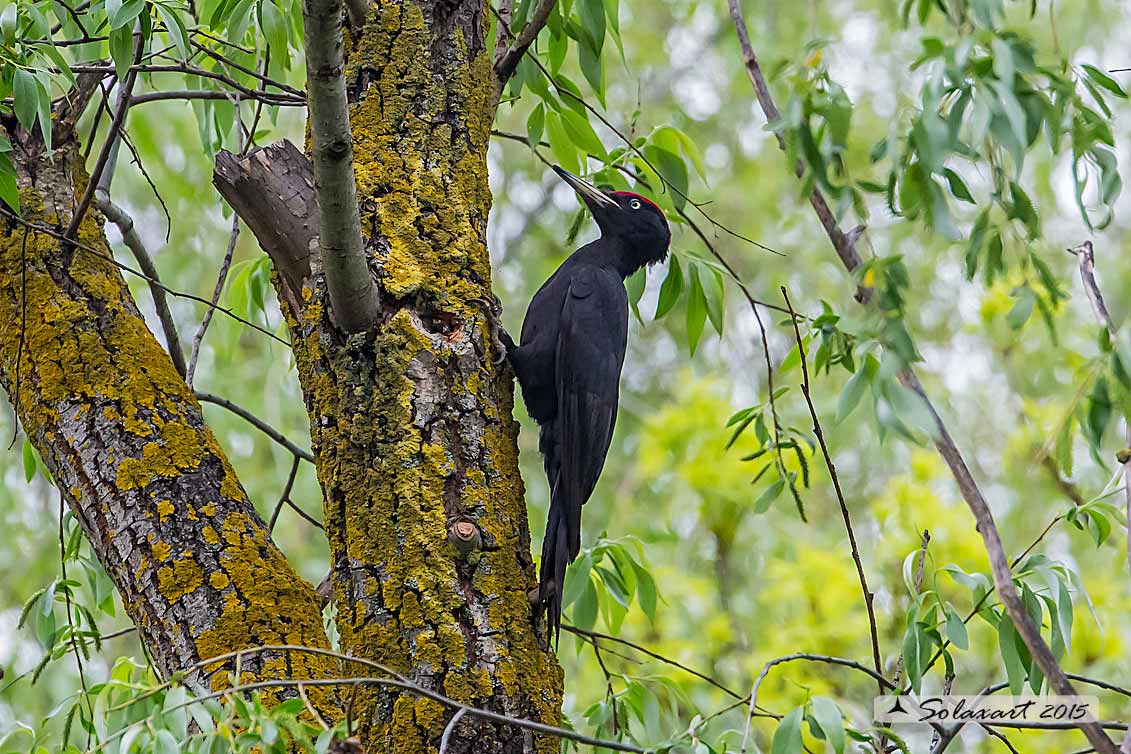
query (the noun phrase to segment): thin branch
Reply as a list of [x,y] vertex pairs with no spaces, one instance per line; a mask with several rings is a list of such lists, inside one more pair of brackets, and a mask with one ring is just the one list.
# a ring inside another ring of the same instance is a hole
[[[217,81],[236,90],[246,98],[260,97],[273,98],[292,102],[304,99],[301,92],[291,92],[287,94],[281,94],[254,89],[223,73],[202,68],[185,63],[159,64],[137,62],[127,70],[134,73],[178,73]],[[115,70],[114,66],[98,65],[76,65],[71,68],[73,73],[92,73],[113,74]]]
[[75,239],[79,227],[91,203],[109,159],[116,150],[117,136],[123,125],[129,108],[132,92],[138,73],[134,68],[140,61],[144,50],[144,38],[139,28],[134,31],[134,43],[133,64],[121,84],[119,100],[110,124],[106,139],[102,147],[83,194],[71,218],[69,226],[64,234],[64,238],[71,241]]
[[133,99],[133,105],[139,105],[151,102],[175,100],[225,100],[237,102],[241,99],[258,101],[270,105],[288,107],[300,107],[306,105],[305,101],[300,99],[258,90],[250,90],[246,92],[211,90],[164,90],[160,91],[137,94]]
[[622,638],[589,630],[566,624],[562,624],[562,630],[580,636],[593,640],[600,640],[613,642],[630,648],[659,661],[681,670],[715,687],[735,699],[742,700],[747,699],[737,692],[729,688],[717,680],[683,664],[645,647]]
[[226,66],[237,70],[258,80],[264,85],[277,88],[296,97],[305,100],[305,93],[301,90],[269,77],[265,74],[243,65],[232,59],[212,49],[194,41],[190,41],[192,47]]
[[466,713],[468,709],[458,709],[455,713],[445,728],[440,743],[438,754],[446,754],[450,741],[452,735],[456,726]]
[[303,0],[309,117],[314,172],[318,184],[320,241],[323,267],[332,312],[339,326],[347,333],[365,331],[376,322],[381,312],[378,290],[368,266],[361,232],[353,163],[353,146],[344,76],[341,25],[341,6],[339,0]]
[[[1095,271],[1094,250],[1091,241],[1085,241],[1083,244],[1067,251],[1077,256],[1081,281],[1098,322],[1107,332],[1110,340],[1114,344],[1118,337],[1118,333],[1106,305],[1097,281]],[[1118,457],[1122,465],[1125,500],[1125,514],[1127,525],[1126,542],[1128,573],[1131,578],[1131,449],[1131,422],[1125,419],[1126,447]],[[1124,739],[1121,749],[1131,750],[1131,734]],[[1131,754],[1130,750],[1123,754]]]
[[289,501],[289,497],[294,485],[301,459],[296,454],[293,458],[292,463],[287,480],[279,500],[274,509],[268,524],[268,535],[273,534],[273,530],[281,510],[285,503]]
[[232,319],[259,332],[289,348],[291,344],[271,331],[240,316],[226,307],[216,305],[204,298],[167,287],[159,281],[118,261],[111,255],[106,254],[90,246],[68,238],[62,233],[45,224],[27,221],[11,212],[6,208],[0,205],[0,216],[27,228],[67,243],[77,249],[101,259],[123,271],[138,277],[158,286],[169,295],[190,300],[210,307],[225,314]]
[[[792,319],[795,337],[800,356],[802,375],[802,390],[813,424],[813,430],[815,434],[832,481],[849,541],[851,554],[856,570],[868,615],[874,667],[877,673],[884,674],[879,644],[878,631],[874,608],[874,595],[868,585],[849,511],[832,456],[828,448],[818,414],[812,399],[807,359],[795,311],[786,288],[782,286],[781,291]],[[880,684],[880,695],[884,693],[883,684]]]
[[[226,250],[214,288],[211,300],[213,306],[218,302],[225,285],[239,235],[239,216],[233,213],[232,225]],[[200,353],[200,349],[205,335],[211,322],[214,309],[210,307],[206,311],[199,327],[193,338],[190,359],[187,369],[186,378],[187,384],[192,387]]]
[[[901,384],[916,393],[930,412],[935,430],[933,439],[937,450],[946,463],[974,517],[990,561],[992,574],[1000,599],[1018,632],[1053,690],[1059,695],[1075,695],[1072,686],[1025,609],[1013,583],[1011,570],[990,509],[949,431],[927,396],[916,374],[909,366],[898,374]],[[761,107],[768,120],[776,122],[778,113],[750,42],[740,0],[727,0],[742,51],[745,65]],[[811,203],[844,266],[851,273],[861,262],[855,250],[854,239],[842,232],[834,216],[822,213],[823,198],[815,190],[811,195]],[[1100,754],[1117,754],[1116,746],[1097,723],[1082,722],[1077,725]],[[865,301],[870,297],[859,289],[856,296]]]
[[311,453],[298,446],[288,439],[280,432],[250,411],[221,396],[201,391],[195,391],[195,396],[199,401],[214,404],[230,411],[254,426],[278,444],[285,448],[296,457],[313,464],[314,459]]
[[187,376],[185,357],[180,341],[176,324],[169,306],[164,287],[159,281],[158,272],[153,261],[136,230],[133,218],[120,207],[111,201],[108,195],[95,198],[96,205],[106,218],[117,226],[122,236],[123,242],[130,250],[142,271],[147,277],[152,298],[165,338],[168,352],[178,373],[183,377]]
[[[519,62],[546,24],[556,4],[556,0],[540,0],[530,18],[501,57],[497,57],[494,67],[498,91],[501,91],[506,83],[513,74]],[[501,36],[504,29],[507,36],[511,36],[509,25],[510,19],[499,17],[497,21],[497,33]]]

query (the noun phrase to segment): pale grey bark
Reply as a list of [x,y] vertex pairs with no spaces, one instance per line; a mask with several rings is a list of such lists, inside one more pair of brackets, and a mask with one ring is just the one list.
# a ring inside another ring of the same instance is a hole
[[348,333],[366,330],[376,323],[380,311],[378,289],[367,264],[361,232],[353,164],[353,146],[345,85],[341,27],[342,7],[339,0],[304,0],[303,7],[308,85],[308,102],[314,172],[318,188],[321,256],[332,313],[339,327]]

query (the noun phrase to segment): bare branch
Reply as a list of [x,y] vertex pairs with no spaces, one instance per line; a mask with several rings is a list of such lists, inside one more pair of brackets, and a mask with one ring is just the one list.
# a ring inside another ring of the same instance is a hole
[[[218,302],[224,288],[239,235],[239,215],[233,214],[232,226],[227,247],[214,288],[211,301],[214,306]],[[206,311],[192,342],[190,360],[187,367],[186,378],[187,384],[192,387],[196,369],[203,340],[212,319],[214,309],[210,307]]]
[[186,377],[187,371],[184,353],[180,341],[177,328],[166,295],[165,287],[161,285],[156,267],[136,230],[133,218],[120,207],[110,200],[108,195],[102,196],[100,191],[95,204],[105,217],[116,225],[122,235],[123,241],[132,254],[147,279],[154,306],[164,334],[169,354],[177,371],[182,377]]
[[239,315],[227,308],[213,303],[204,298],[167,287],[157,279],[118,261],[111,255],[107,255],[88,245],[67,238],[53,227],[39,222],[29,222],[0,205],[0,216],[21,226],[70,244],[74,248],[102,259],[124,272],[141,278],[153,285],[159,286],[164,292],[175,297],[187,299],[210,307],[221,312],[237,322],[255,330],[289,348],[291,344],[271,331]]
[[[1099,324],[1106,329],[1110,340],[1114,343],[1118,334],[1106,305],[1095,275],[1094,249],[1091,241],[1085,241],[1083,244],[1067,251],[1077,256],[1080,275],[1086,294]],[[1128,571],[1131,577],[1131,449],[1131,422],[1125,421],[1125,435],[1126,447],[1117,457],[1123,468],[1123,478],[1125,498],[1125,513],[1127,524],[1126,544]],[[1131,731],[1122,741],[1121,750],[1122,754],[1131,754]]]
[[[832,456],[827,446],[823,430],[812,397],[806,355],[798,323],[798,319],[786,288],[782,286],[781,291],[792,319],[795,337],[800,356],[802,373],[802,390],[813,424],[813,430],[819,443],[826,466],[832,481],[849,541],[851,554],[857,573],[866,608],[869,621],[874,667],[877,673],[884,674],[879,644],[878,629],[873,605],[874,595],[868,585],[849,512]],[[880,694],[884,694],[884,685],[880,683]],[[922,571],[922,562],[920,568],[920,579]]]
[[380,311],[378,289],[367,263],[361,231],[353,166],[353,145],[344,76],[341,25],[342,8],[339,0],[303,0],[309,117],[314,170],[318,188],[321,259],[332,312],[339,326],[348,333],[367,330],[377,321]]
[[121,83],[121,93],[106,138],[82,196],[72,216],[64,236],[68,240],[75,239],[77,231],[91,203],[102,176],[111,156],[116,152],[117,136],[123,125],[129,108],[132,91],[138,72],[134,69],[141,60],[144,49],[144,38],[139,28],[134,31],[134,43],[133,64]]
[[[554,8],[556,0],[540,0],[531,17],[519,32],[517,37],[513,37],[513,43],[495,61],[496,86],[500,92],[513,73],[521,59],[546,24]],[[498,38],[503,39],[512,36],[509,28],[510,16],[504,18],[501,13],[497,20]]]
[[[915,372],[908,366],[898,374],[900,382],[919,396],[930,412],[935,430],[933,442],[949,469],[975,519],[990,561],[993,578],[999,597],[1018,632],[1054,691],[1061,695],[1074,695],[1074,689],[1025,609],[1013,583],[1011,569],[990,509],[949,431],[927,396]],[[743,55],[745,65],[763,112],[770,121],[776,120],[778,113],[750,42],[740,0],[727,0]],[[815,190],[810,199],[814,209],[844,266],[851,272],[861,263],[854,244],[845,243],[851,238],[841,230],[835,218],[822,212],[823,197]],[[1100,754],[1117,754],[1116,746],[1097,723],[1082,722],[1077,725]],[[857,298],[865,300],[869,298],[865,291],[858,291]]]
[[306,104],[304,100],[290,96],[277,94],[260,90],[249,90],[245,92],[213,90],[166,90],[139,94],[133,98],[133,104],[138,105],[152,102],[176,100],[225,100],[236,102],[242,99],[247,100],[253,100],[274,106],[293,107],[300,107]]
[[214,404],[226,409],[247,421],[275,442],[288,450],[297,458],[314,463],[314,459],[311,453],[298,446],[289,440],[280,432],[250,411],[221,396],[201,391],[196,391],[195,395],[198,401]]

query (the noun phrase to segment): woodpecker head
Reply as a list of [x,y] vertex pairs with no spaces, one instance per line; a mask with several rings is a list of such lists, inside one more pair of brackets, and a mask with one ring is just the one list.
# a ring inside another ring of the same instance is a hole
[[663,261],[667,255],[671,240],[671,231],[662,210],[650,200],[636,193],[625,191],[604,191],[558,166],[554,166],[554,170],[580,197],[589,209],[602,232],[602,237],[619,239],[632,255],[633,269]]

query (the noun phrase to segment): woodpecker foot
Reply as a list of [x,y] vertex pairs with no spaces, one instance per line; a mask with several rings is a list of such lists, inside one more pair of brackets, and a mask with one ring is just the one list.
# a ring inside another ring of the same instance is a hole
[[504,362],[507,358],[509,349],[514,347],[513,340],[502,325],[500,318],[502,311],[502,306],[497,296],[492,293],[490,300],[482,298],[471,299],[471,303],[479,304],[483,309],[487,320],[490,337],[494,352],[499,355],[491,360],[493,364],[498,365]]

